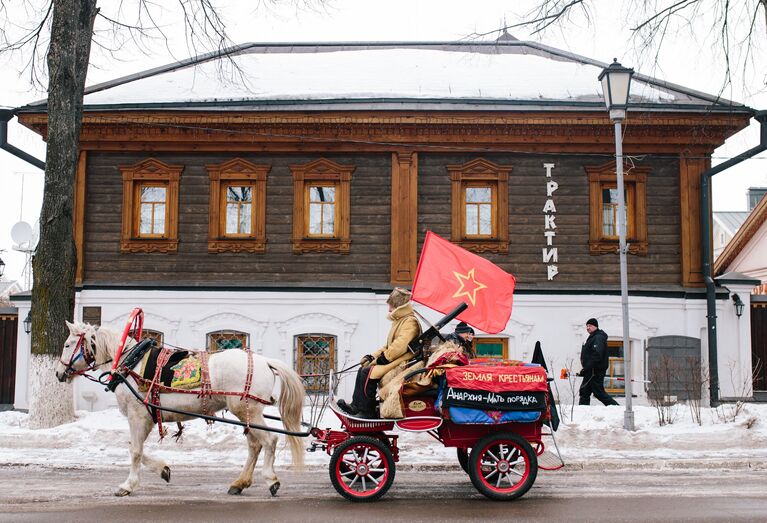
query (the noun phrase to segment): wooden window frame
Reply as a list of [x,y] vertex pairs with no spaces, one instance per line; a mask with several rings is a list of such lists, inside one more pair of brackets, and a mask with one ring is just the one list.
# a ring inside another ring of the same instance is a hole
[[474,337],[474,350],[478,358],[480,357],[493,358],[492,356],[479,356],[479,345],[483,344],[498,343],[502,344],[502,358],[494,358],[500,360],[508,360],[508,338],[504,337]]
[[[336,369],[337,361],[337,337],[333,335],[324,333],[302,333],[294,336],[295,358],[295,369],[298,374],[302,376],[304,369],[304,362],[308,359],[302,350],[303,340],[309,338],[322,338],[331,340],[329,351],[327,359],[329,362],[328,368],[333,371]],[[327,379],[315,379],[304,377],[303,380],[308,392],[315,393],[321,393],[328,392]],[[312,387],[311,384],[319,381],[320,386]]]
[[[321,252],[348,254],[350,250],[350,187],[351,177],[356,167],[348,165],[342,165],[324,158],[321,158],[306,164],[290,165],[294,183],[292,245],[294,254]],[[332,237],[310,236],[308,232],[308,221],[309,213],[307,205],[308,197],[308,188],[313,184],[323,184],[336,186],[336,234]]]
[[142,334],[142,340],[149,338],[153,339],[156,343],[156,347],[162,347],[164,343],[164,334],[163,332],[151,329],[143,329]]
[[[650,169],[646,167],[633,167],[629,164],[624,164],[624,188],[629,197],[626,202],[628,219],[627,228],[627,238],[628,250],[629,254],[647,255],[648,249],[646,182]],[[586,167],[589,184],[589,251],[590,255],[614,254],[618,252],[619,242],[618,238],[605,237],[602,232],[602,189],[617,186],[617,179],[615,171],[615,164],[611,162],[600,166]]]
[[246,332],[233,329],[220,329],[206,333],[206,351],[210,353],[221,352],[212,350],[212,337],[218,335],[222,336],[227,335],[237,338],[243,338],[243,349],[249,348],[250,340],[250,334]]
[[[120,166],[123,182],[123,202],[122,213],[121,252],[128,253],[148,253],[152,252],[169,253],[177,253],[178,245],[178,201],[180,178],[184,167],[179,165],[170,165],[153,158],[149,158],[130,166]],[[151,237],[141,236],[139,232],[140,210],[140,198],[138,194],[143,184],[166,186],[165,230],[163,235]]]
[[[512,170],[512,166],[496,164],[482,158],[478,158],[463,164],[446,166],[450,175],[452,188],[451,201],[451,240],[465,249],[480,253],[487,252],[507,253],[509,245],[508,179]],[[466,228],[465,217],[466,213],[465,188],[478,187],[491,187],[495,196],[492,206],[491,216],[493,233],[489,237],[473,236],[465,235]]]
[[[231,252],[240,252],[261,253],[265,252],[267,240],[265,231],[266,215],[266,197],[267,177],[272,166],[255,164],[239,158],[235,158],[224,163],[207,165],[210,186],[208,252],[212,253]],[[233,185],[240,186],[249,186],[253,188],[253,196],[251,218],[251,235],[232,235],[226,233],[226,188]]]

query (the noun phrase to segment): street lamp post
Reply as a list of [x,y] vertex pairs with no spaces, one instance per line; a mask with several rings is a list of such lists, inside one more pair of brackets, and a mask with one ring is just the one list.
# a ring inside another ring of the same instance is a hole
[[627,278],[626,208],[625,203],[622,142],[622,121],[625,119],[631,80],[634,70],[624,67],[614,59],[613,63],[602,71],[598,78],[601,83],[606,106],[615,128],[616,169],[618,200],[618,214],[617,221],[619,236],[619,251],[623,336],[625,399],[624,428],[631,431],[635,430],[634,415],[632,408],[632,393],[631,352],[630,347]]

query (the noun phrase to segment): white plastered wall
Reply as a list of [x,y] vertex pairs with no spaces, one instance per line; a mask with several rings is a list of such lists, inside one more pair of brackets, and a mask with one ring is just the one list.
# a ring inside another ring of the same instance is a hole
[[[386,319],[386,295],[369,292],[264,292],[87,290],[78,293],[76,313],[79,320],[83,305],[102,307],[102,324],[121,331],[132,309],[139,306],[145,311],[144,327],[163,332],[167,343],[186,348],[201,349],[205,346],[207,333],[215,330],[233,329],[249,333],[252,349],[262,355],[294,364],[294,336],[304,333],[321,333],[333,335],[337,340],[337,369],[356,363],[362,355],[372,352],[384,342],[390,323]],[[509,337],[509,358],[529,361],[536,341],[540,341],[552,375],[559,380],[559,370],[572,360],[578,370],[580,348],[586,337],[585,320],[594,316],[611,339],[622,339],[620,296],[518,294],[515,298],[513,314],[504,332],[490,335]],[[645,380],[644,345],[649,336],[680,335],[702,338],[701,349],[704,366],[707,354],[704,299],[667,298],[631,296],[629,300],[630,332],[633,376]],[[720,380],[728,374],[727,362],[733,360],[742,369],[750,368],[750,353],[747,336],[742,336],[737,344],[726,342],[735,328],[744,335],[742,320],[739,328],[731,304],[718,300]],[[77,409],[101,409],[114,405],[113,394],[102,391],[102,387],[79,378],[74,386]],[[16,408],[25,408],[30,339],[22,330],[19,334],[17,365]],[[417,304],[416,309],[430,322],[436,322],[442,315]],[[353,385],[353,372],[339,388],[339,395],[349,398]],[[645,401],[644,386],[634,386],[638,405]],[[29,304],[17,303],[23,318]],[[444,334],[452,331],[455,321],[443,329]],[[564,390],[565,383],[559,381],[559,390]]]

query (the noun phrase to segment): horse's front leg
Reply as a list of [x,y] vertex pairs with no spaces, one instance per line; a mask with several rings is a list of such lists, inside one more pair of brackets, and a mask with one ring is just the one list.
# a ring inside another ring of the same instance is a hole
[[153,427],[153,423],[142,405],[132,402],[127,411],[131,436],[130,447],[131,462],[130,471],[128,477],[118,488],[115,492],[115,496],[125,496],[130,494],[138,487],[140,478],[140,468],[143,456],[143,447],[146,439]]

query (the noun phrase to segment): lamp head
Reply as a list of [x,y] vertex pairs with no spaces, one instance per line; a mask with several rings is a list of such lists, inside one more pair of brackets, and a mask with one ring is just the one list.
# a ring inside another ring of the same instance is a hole
[[630,86],[631,79],[634,73],[633,69],[623,67],[614,57],[614,61],[607,68],[603,69],[598,78],[602,85],[602,89],[606,107],[610,113],[610,117],[613,121],[624,119],[629,98]]
[[738,294],[733,294],[732,297],[737,317],[740,318],[744,312],[745,304],[741,299]]

